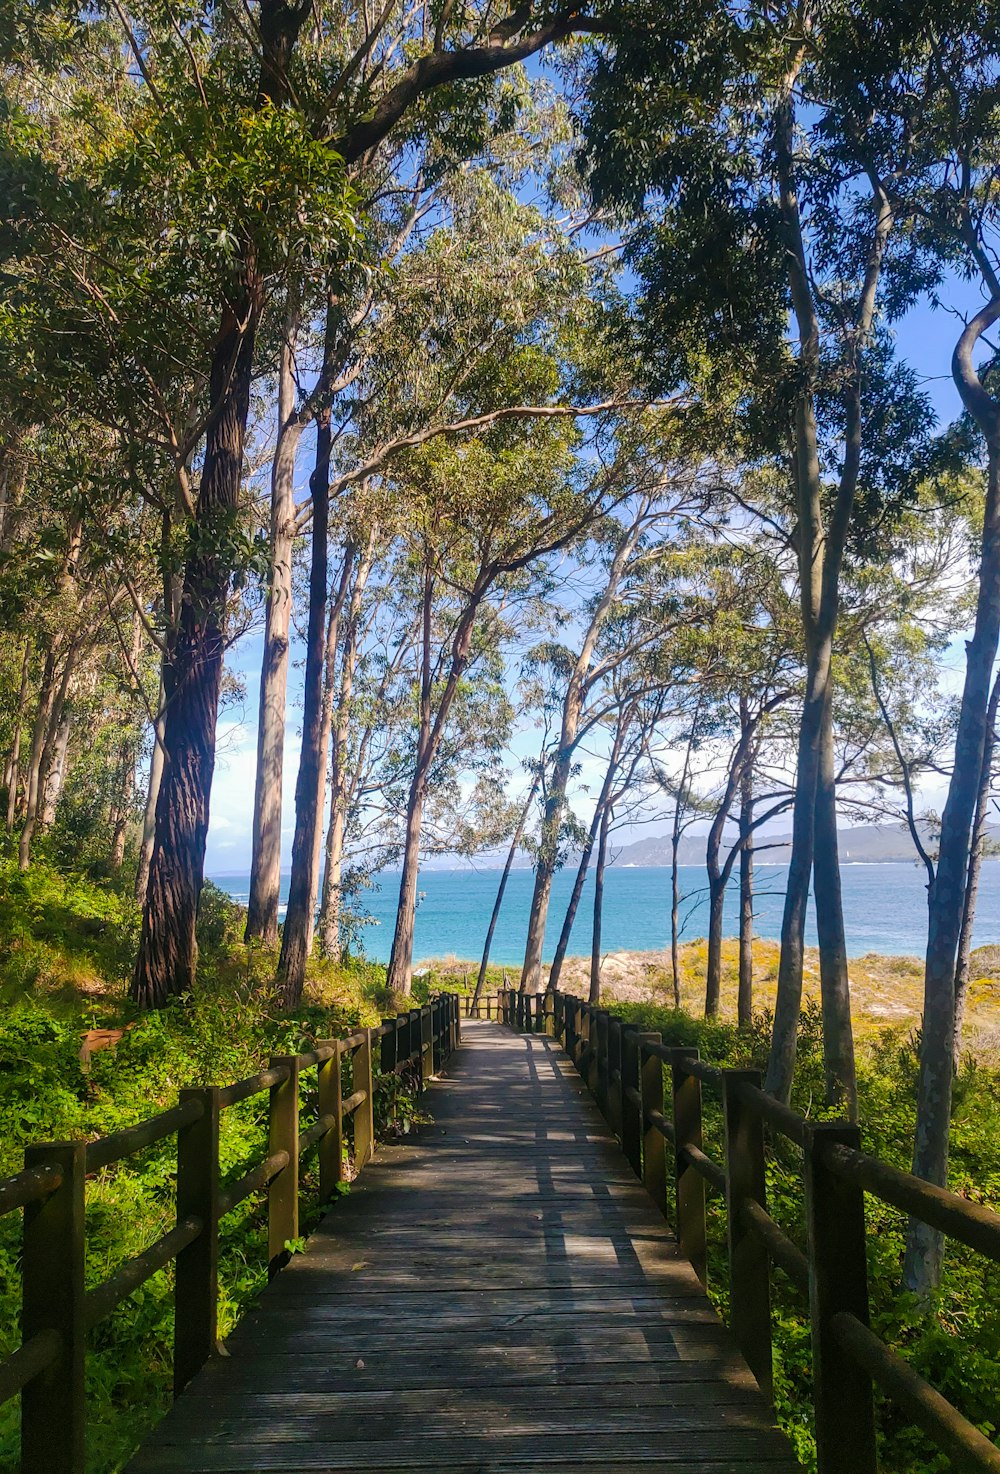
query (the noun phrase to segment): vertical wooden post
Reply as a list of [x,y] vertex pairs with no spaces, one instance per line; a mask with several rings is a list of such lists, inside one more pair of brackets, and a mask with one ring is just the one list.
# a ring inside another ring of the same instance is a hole
[[640,1071],[640,1092],[642,1099],[642,1128],[643,1134],[642,1157],[643,1183],[658,1209],[666,1218],[667,1212],[666,1179],[666,1143],[662,1134],[650,1123],[649,1118],[653,1113],[662,1114],[664,1105],[663,1064],[659,1056],[644,1051],[643,1044],[661,1044],[660,1033],[644,1033],[639,1035]]
[[380,1072],[384,1075],[391,1074],[394,1070],[397,1062],[396,1053],[396,1045],[397,1035],[395,1019],[383,1018],[381,1022],[385,1032],[381,1035],[380,1050]]
[[608,1054],[606,1088],[606,1116],[613,1132],[622,1141],[623,1102],[622,1091],[622,1022],[616,1015],[608,1014]]
[[372,1029],[365,1029],[363,1042],[355,1049],[352,1058],[352,1072],[351,1093],[361,1090],[366,1091],[366,1099],[353,1111],[354,1168],[355,1176],[374,1155],[374,1098],[372,1056]]
[[640,1087],[639,1036],[637,1026],[625,1025],[620,1030],[620,1040],[621,1076],[619,1090],[621,1118],[621,1138],[623,1151],[637,1177],[642,1177],[642,1107],[629,1098],[626,1089],[634,1091],[638,1098]]
[[418,1091],[422,1092],[424,1085],[423,1073],[421,1066],[421,1013],[420,1008],[408,1010],[408,1040],[407,1057],[411,1059],[411,1063],[416,1075]]
[[84,1316],[85,1198],[85,1142],[58,1142],[25,1148],[25,1167],[46,1166],[58,1168],[63,1178],[57,1190],[25,1206],[23,1224],[22,1291],[22,1337],[25,1342],[41,1331],[57,1331],[61,1342],[58,1358],[23,1388],[21,1399],[21,1468],[24,1474],[83,1474],[85,1463],[85,1359],[86,1331]]
[[595,1051],[591,1066],[589,1085],[606,1120],[608,1109],[607,1099],[609,1014],[607,1010],[597,1009],[592,1013],[591,1036]]
[[705,1199],[705,1184],[701,1176],[686,1164],[683,1158],[683,1148],[688,1145],[703,1147],[701,1081],[684,1067],[687,1061],[699,1058],[697,1049],[680,1048],[672,1050],[672,1067],[673,1120],[675,1131],[674,1166],[676,1225],[679,1244],[703,1285],[707,1284],[707,1253]]
[[584,1060],[591,1046],[593,1031],[593,1012],[590,1005],[581,1000],[578,1006],[578,1014],[580,1021],[580,1038],[581,1046],[576,1064],[579,1072],[589,1086],[590,1072],[590,1063],[584,1064]]
[[443,1063],[445,1045],[444,1032],[444,999],[440,997],[432,1001],[429,1009],[430,1019],[429,1026],[431,1041],[432,1072],[435,1076],[439,1074]]
[[730,1298],[730,1327],[741,1352],[768,1400],[773,1401],[772,1352],[770,1301],[770,1259],[766,1246],[742,1223],[741,1206],[748,1198],[766,1209],[766,1181],[763,1119],[740,1099],[739,1087],[745,1083],[759,1087],[762,1079],[758,1071],[728,1069],[723,1074],[728,1263]]
[[271,1087],[269,1099],[269,1155],[284,1150],[288,1155],[288,1163],[271,1181],[268,1187],[268,1272],[272,1277],[287,1260],[286,1241],[298,1238],[298,1157],[299,1101],[298,1061],[296,1056],[274,1056],[269,1061],[269,1067],[282,1066],[287,1072],[284,1081]]
[[[330,1058],[320,1064],[318,1071],[318,1112],[320,1116],[333,1115],[335,1123],[332,1129],[320,1139],[318,1150],[320,1197],[323,1202],[330,1198],[343,1178],[342,1048],[339,1040],[324,1041],[332,1045],[334,1051]],[[393,1055],[395,1051],[395,1023],[392,1031],[382,1042],[390,1041]]]
[[832,1143],[861,1148],[858,1126],[835,1123],[810,1125],[805,1151],[806,1236],[810,1271],[810,1311],[816,1439],[819,1474],[876,1474],[877,1469],[872,1380],[840,1346],[831,1329],[831,1318],[839,1312],[849,1312],[867,1326],[869,1320],[864,1193],[861,1187],[834,1175],[825,1165],[823,1150]]
[[173,1390],[176,1397],[216,1350],[218,1296],[219,1092],[217,1087],[181,1089],[180,1103],[195,1099],[202,1105],[202,1116],[177,1131],[177,1158],[176,1214],[178,1223],[189,1217],[197,1217],[203,1224],[199,1236],[178,1253],[175,1272]]
[[434,1076],[433,1022],[431,1005],[424,1005],[420,1012],[421,1064],[421,1075],[425,1084]]

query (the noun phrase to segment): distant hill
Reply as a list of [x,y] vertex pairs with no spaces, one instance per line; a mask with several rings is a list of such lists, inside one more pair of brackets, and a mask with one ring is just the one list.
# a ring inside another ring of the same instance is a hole
[[[855,826],[839,829],[841,863],[862,863],[915,862],[917,858],[909,835],[903,826],[885,824]],[[609,862],[618,867],[662,867],[671,864],[670,834],[655,834],[615,848]],[[769,846],[760,856],[761,861],[780,865],[786,857],[791,843],[791,832],[765,833],[762,829],[757,836],[758,847]],[[703,832],[683,835],[679,848],[679,863],[683,865],[704,865],[706,836]],[[477,857],[477,867],[501,867],[506,857],[505,851]],[[992,825],[988,831],[990,846],[994,852],[1000,847],[1000,825]],[[452,857],[440,857],[429,862],[429,868],[452,868],[455,862]],[[532,860],[526,852],[516,857],[514,869],[531,868]],[[931,845],[928,826],[921,825],[922,838]],[[995,852],[988,858],[998,858]]]
[[[914,862],[917,857],[909,834],[903,827],[894,825],[865,825],[839,829],[840,858],[842,863]],[[623,847],[617,852],[614,863],[619,866],[661,866],[670,864],[670,835],[651,835]],[[678,853],[679,862],[684,865],[704,864],[706,837],[703,833],[683,836]],[[765,856],[771,863],[782,863],[791,844],[791,833],[765,834],[761,831],[757,844],[770,846]],[[989,826],[988,835],[991,849],[1000,844],[1000,825]],[[921,825],[922,839],[931,847],[928,825]]]

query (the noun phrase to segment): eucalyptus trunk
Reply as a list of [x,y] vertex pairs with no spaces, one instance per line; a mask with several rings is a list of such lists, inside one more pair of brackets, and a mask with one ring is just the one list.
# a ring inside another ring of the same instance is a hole
[[312,544],[304,685],[302,743],[295,795],[296,819],[287,910],[282,935],[277,976],[278,996],[285,1009],[296,1009],[301,1001],[310,946],[317,885],[318,843],[322,814],[318,806],[318,792],[325,769],[326,747],[323,718],[323,702],[328,566],[329,474],[331,443],[330,411],[325,409],[317,419],[316,465],[310,482],[312,501]]
[[270,577],[265,609],[265,628],[259,692],[256,775],[251,840],[251,866],[245,938],[274,946],[278,937],[285,728],[290,627],[293,603],[292,566],[295,532],[294,474],[302,427],[294,415],[295,391],[293,327],[289,322],[281,350],[278,391],[278,437],[272,469],[270,528]]
[[541,766],[534,777],[511,840],[489,923],[473,998],[474,1003],[480,999],[484,990],[490,954],[506,888],[516,854],[541,783]]
[[8,831],[13,829],[17,813],[21,770],[20,766],[22,733],[27,704],[32,643],[30,637],[25,641],[18,698],[14,718],[11,746],[5,773],[5,785],[7,792],[6,827]]
[[599,1004],[601,996],[601,957],[603,908],[608,840],[613,811],[611,805],[606,805],[602,813],[598,843],[595,882],[589,1000],[592,1005]]
[[155,834],[155,815],[164,766],[164,738],[165,716],[164,710],[165,692],[161,669],[157,714],[153,724],[153,743],[150,759],[143,816],[140,849],[134,886],[134,898],[141,905],[145,902]]
[[956,966],[953,1068],[957,1070],[960,1063],[965,1009],[970,976],[972,940],[982,865],[987,845],[987,825],[993,762],[996,744],[996,729],[1000,691],[1000,675],[994,679],[987,716],[987,726],[979,788],[973,824],[971,848]]
[[831,696],[827,698],[822,717],[820,766],[816,798],[816,819],[814,862],[814,891],[820,959],[821,996],[826,1104],[840,1109],[851,1121],[857,1120],[858,1109],[846,938],[843,910],[837,824],[835,762]]
[[19,842],[19,867],[22,871],[27,869],[30,863],[31,846],[39,803],[43,757],[55,693],[56,647],[51,647],[46,655],[41,676],[26,777],[25,815]]
[[739,896],[739,969],[737,1011],[738,1026],[745,1028],[752,1024],[753,1012],[754,859],[753,840],[754,778],[753,765],[748,762],[744,768],[741,779],[741,801],[739,817],[740,855]]
[[[961,336],[953,360],[953,374],[967,408],[975,417],[987,442],[988,473],[982,537],[976,617],[972,637],[966,644],[966,673],[960,705],[952,774],[942,816],[936,879],[930,894],[913,1173],[943,1187],[947,1181],[954,1058],[956,961],[967,884],[971,835],[986,746],[991,686],[1000,633],[1000,409],[980,383],[971,359],[979,339],[1000,316],[1000,297],[976,314]],[[924,1299],[940,1284],[944,1245],[940,1232],[911,1220],[902,1272],[906,1287]]]

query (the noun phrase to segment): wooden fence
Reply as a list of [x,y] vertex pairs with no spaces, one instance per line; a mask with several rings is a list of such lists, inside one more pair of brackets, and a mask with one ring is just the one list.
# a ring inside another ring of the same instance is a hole
[[[331,1198],[343,1178],[346,1128],[350,1127],[354,1176],[368,1163],[374,1151],[374,1100],[379,1077],[414,1072],[419,1089],[457,1046],[460,1026],[457,996],[444,994],[428,1004],[347,1037],[320,1042],[307,1054],[273,1057],[262,1072],[232,1084],[181,1090],[178,1105],[129,1128],[98,1140],[48,1143],[26,1148],[24,1170],[0,1183],[0,1214],[23,1210],[22,1285],[22,1345],[0,1364],[0,1404],[21,1393],[21,1474],[82,1474],[85,1460],[86,1405],[84,1372],[88,1333],[156,1272],[174,1260],[174,1389],[177,1394],[217,1349],[219,1221],[252,1194],[267,1193],[269,1272],[274,1273],[287,1259],[286,1243],[299,1235],[300,1158],[317,1147],[320,1200]],[[107,1281],[87,1290],[85,1283],[86,1178],[172,1135],[177,1141],[176,1225],[143,1253],[123,1264]],[[219,1147],[220,1116],[226,1108],[268,1092],[268,1155],[235,1181],[220,1182]],[[317,1070],[317,1118],[303,1129],[300,1120],[300,1081],[305,1072]]]
[[[665,1047],[659,1034],[644,1033],[605,1010],[565,993],[530,995],[509,991],[500,998],[501,1019],[515,1029],[548,1032],[560,1041],[590,1089],[637,1175],[666,1216],[668,1176],[673,1180],[676,1231],[681,1248],[704,1284],[707,1280],[706,1188],[722,1196],[726,1209],[730,1328],[761,1389],[772,1394],[771,1271],[773,1265],[805,1296],[811,1332],[814,1410],[819,1474],[877,1474],[874,1387],[932,1439],[959,1469],[1000,1474],[1000,1449],[869,1328],[865,1192],[1000,1262],[1000,1215],[862,1152],[857,1125],[811,1122],[764,1091],[757,1071],[718,1068],[700,1059],[698,1049]],[[796,1244],[767,1212],[765,1146],[767,1132],[790,1142],[801,1152],[805,1214],[805,1249]],[[719,1095],[724,1123],[724,1161],[715,1162],[703,1151],[702,1087]],[[669,1084],[665,1102],[664,1064]]]

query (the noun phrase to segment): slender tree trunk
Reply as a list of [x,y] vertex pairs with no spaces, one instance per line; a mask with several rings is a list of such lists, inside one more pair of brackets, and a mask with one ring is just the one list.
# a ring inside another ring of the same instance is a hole
[[553,992],[558,989],[561,975],[591,859],[598,837],[604,806],[599,803],[595,809],[577,868],[573,887],[564,918],[548,978],[547,991]]
[[749,762],[745,765],[741,778],[741,801],[739,819],[740,853],[740,879],[739,979],[738,984],[737,1017],[739,1027],[750,1027],[753,1017],[753,984],[754,876],[753,833],[754,784],[753,764]]
[[331,795],[320,912],[320,943],[325,957],[336,957],[341,952],[340,921],[342,906],[342,871],[346,824],[347,760],[353,685],[358,653],[358,630],[364,592],[374,556],[374,538],[372,538],[354,580],[343,642],[336,718],[331,740]]
[[265,610],[265,625],[258,712],[257,759],[252,832],[251,869],[245,938],[274,946],[278,937],[285,726],[290,629],[292,610],[292,565],[295,536],[294,476],[302,426],[294,416],[296,390],[294,370],[294,325],[290,312],[280,356],[278,402],[278,438],[272,470],[270,530],[270,581]]
[[[956,960],[965,898],[972,827],[982,771],[993,669],[1000,637],[1000,411],[981,386],[972,365],[972,353],[979,338],[1000,315],[1000,299],[978,313],[962,335],[953,360],[953,372],[967,406],[975,414],[986,437],[989,458],[976,617],[972,638],[967,642],[966,674],[960,707],[952,775],[942,816],[936,879],[930,898],[913,1172],[939,1186],[947,1182],[954,1053]],[[902,1275],[907,1288],[925,1298],[940,1282],[943,1254],[943,1236],[925,1225],[911,1221]]]
[[224,652],[224,621],[231,574],[230,560],[217,546],[234,522],[238,511],[258,305],[253,281],[239,313],[227,308],[215,348],[209,392],[216,411],[208,425],[195,528],[185,572],[178,622],[169,639],[165,664],[164,768],[156,805],[155,830],[137,961],[129,996],[143,1008],[159,1007],[193,989],[197,965],[196,918],[203,880],[210,797],[215,762],[216,728]]
[[606,805],[602,814],[599,833],[595,880],[589,1000],[594,1006],[601,1001],[601,955],[603,906],[608,838],[613,812],[611,805]]
[[1000,675],[994,678],[988,709],[982,768],[973,825],[968,875],[966,884],[956,966],[953,1068],[957,1070],[960,1064],[964,1016],[970,973],[971,948],[981,870],[986,847],[988,814],[993,762],[996,744],[996,730],[1000,692]]
[[129,740],[120,746],[117,779],[118,796],[112,810],[112,840],[110,854],[111,869],[118,872],[123,864],[126,839],[134,792],[136,755],[133,743]]
[[705,1018],[717,1017],[721,999],[721,971],[724,907],[726,884],[719,874],[709,876],[709,920],[706,977]]
[[553,879],[558,862],[559,842],[575,737],[575,731],[570,745],[560,744],[545,800],[528,926],[525,955],[520,986],[522,992],[541,992],[541,971],[545,932]]
[[58,803],[62,793],[66,777],[69,743],[72,726],[72,707],[67,701],[63,706],[47,758],[38,828],[42,830],[48,829],[55,820]]
[[56,646],[46,654],[40,685],[27,774],[25,816],[19,843],[19,867],[22,871],[27,869],[30,863],[30,854],[39,801],[42,765],[46,739],[55,693]]
[[153,726],[153,744],[150,760],[143,817],[140,849],[134,887],[134,897],[140,905],[145,901],[155,833],[155,813],[164,767],[164,748],[163,744],[165,721],[164,703],[165,691],[161,666],[157,713]]
[[484,989],[492,944],[508,880],[529,816],[537,795],[541,780],[541,761],[534,777],[511,840],[489,924],[479,971],[472,1001],[479,1001]]
[[857,1092],[846,940],[843,911],[837,828],[835,762],[831,691],[823,709],[820,764],[816,801],[814,867],[814,890],[820,958],[826,1100],[828,1105],[840,1107],[851,1121],[857,1120]]
[[5,774],[5,785],[7,792],[6,827],[9,832],[13,829],[17,811],[17,803],[20,780],[20,750],[24,718],[27,707],[27,699],[32,642],[29,636],[25,641],[18,698],[15,712],[11,746]]
[[311,921],[316,895],[317,834],[320,829],[322,814],[316,810],[319,786],[325,767],[326,743],[323,728],[323,693],[328,567],[329,466],[331,447],[330,411],[325,409],[317,419],[316,463],[310,486],[312,497],[312,547],[304,688],[303,735],[295,798],[296,817],[288,900],[277,973],[279,998],[286,1009],[295,1009],[301,1002],[312,930]]
[[425,779],[418,773],[411,787],[394,934],[387,976],[387,988],[394,994],[408,998],[412,989],[412,965],[423,810],[426,798]]

